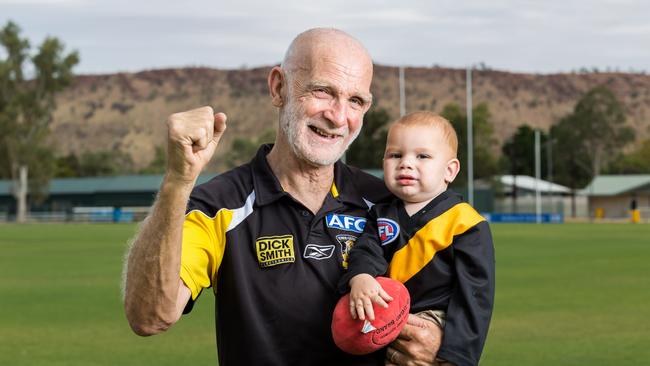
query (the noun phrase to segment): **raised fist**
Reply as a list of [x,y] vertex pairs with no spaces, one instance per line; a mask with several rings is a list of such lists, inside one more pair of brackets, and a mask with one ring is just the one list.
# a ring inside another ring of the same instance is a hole
[[214,113],[213,108],[208,106],[173,114],[168,119],[168,165],[167,172],[168,178],[180,181],[184,183],[193,184],[201,171],[207,164],[213,155],[218,143],[226,128],[226,115],[222,113]]

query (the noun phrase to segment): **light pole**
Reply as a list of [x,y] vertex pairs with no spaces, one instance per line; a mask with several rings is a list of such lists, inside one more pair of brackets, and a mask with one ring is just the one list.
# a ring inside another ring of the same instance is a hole
[[468,201],[470,205],[474,206],[474,196],[473,173],[473,127],[472,104],[472,74],[471,76],[472,67],[471,66],[466,69],[466,99],[467,121],[467,162],[468,180],[467,184],[468,192]]
[[405,97],[405,86],[404,67],[400,65],[399,70],[399,85],[400,107],[400,117],[402,117],[406,114]]
[[550,131],[546,142],[547,152],[547,170],[548,190],[549,198],[550,212],[555,213],[555,209],[553,200],[554,196],[553,186],[552,155],[552,148],[553,140],[550,135]]
[[539,185],[541,178],[541,157],[540,136],[540,132],[537,128],[534,135],[535,143],[534,152],[535,150],[535,182],[534,186],[535,190],[536,221],[538,224],[542,222],[541,217],[542,212],[541,207],[541,193]]

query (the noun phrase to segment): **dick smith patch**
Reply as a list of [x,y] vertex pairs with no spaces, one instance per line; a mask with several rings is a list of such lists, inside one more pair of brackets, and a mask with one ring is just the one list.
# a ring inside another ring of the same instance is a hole
[[264,268],[286,263],[290,263],[295,262],[295,256],[293,239],[293,235],[283,235],[281,236],[270,236],[257,238],[255,244],[257,256],[260,267]]

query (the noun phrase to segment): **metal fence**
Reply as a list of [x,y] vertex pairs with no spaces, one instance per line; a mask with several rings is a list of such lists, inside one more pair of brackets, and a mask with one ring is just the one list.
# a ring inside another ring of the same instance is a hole
[[[139,222],[143,220],[149,212],[150,207],[76,207],[69,211],[28,212],[27,217],[27,222],[68,222],[121,223]],[[15,222],[15,215],[0,212],[0,222]]]

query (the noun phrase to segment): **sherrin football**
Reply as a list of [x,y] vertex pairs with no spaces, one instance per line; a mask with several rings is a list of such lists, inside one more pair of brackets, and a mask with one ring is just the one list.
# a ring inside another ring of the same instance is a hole
[[387,293],[392,297],[394,301],[388,302],[388,309],[373,303],[373,308],[375,316],[375,320],[371,322],[367,320],[353,319],[350,313],[349,306],[350,297],[348,293],[339,300],[334,310],[331,328],[334,341],[339,348],[348,353],[356,355],[368,354],[384,347],[395,340],[407,321],[410,307],[410,296],[404,285],[396,280],[384,277],[377,277],[376,279]]

